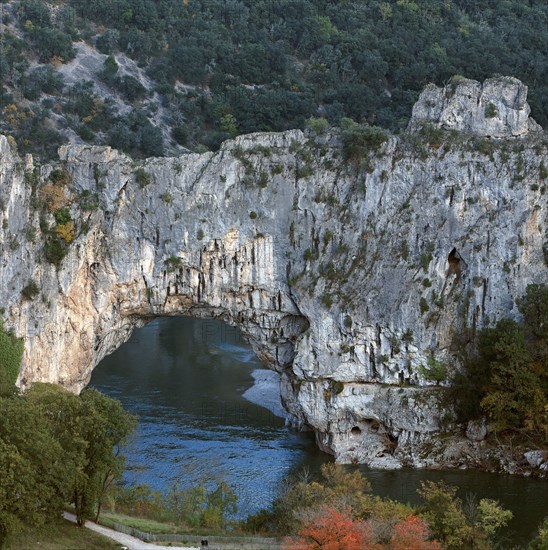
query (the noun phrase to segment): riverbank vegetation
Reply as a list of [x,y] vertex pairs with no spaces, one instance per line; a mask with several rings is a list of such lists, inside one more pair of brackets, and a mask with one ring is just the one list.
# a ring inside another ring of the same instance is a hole
[[[286,482],[271,507],[238,522],[227,507],[215,507],[215,512],[225,519],[210,523],[204,514],[179,515],[173,512],[173,495],[188,498],[187,511],[200,502],[196,509],[203,512],[205,500],[192,498],[198,494],[205,494],[203,486],[161,494],[145,486],[111,488],[116,496],[106,494],[101,522],[108,526],[119,524],[147,533],[158,534],[200,535],[206,532],[210,535],[257,535],[282,538],[284,550],[303,550],[324,547],[343,550],[442,550],[485,550],[508,547],[503,534],[513,515],[495,501],[490,499],[477,499],[470,495],[464,500],[458,498],[456,488],[443,483],[425,482],[420,489],[421,503],[415,507],[372,494],[369,482],[358,470],[334,464],[325,464],[322,469],[322,479],[314,480],[305,472],[295,479]],[[521,548],[538,549],[546,542],[546,529],[541,526],[537,542]]]
[[124,411],[118,401],[109,398],[94,390],[86,390],[78,397],[59,387],[47,384],[36,384],[23,395],[14,389],[9,396],[0,396],[0,549],[12,537],[30,527],[38,527],[58,520],[67,504],[72,503],[80,527],[84,525],[86,519],[99,512],[101,498],[106,489],[122,474],[124,462],[120,447],[134,428],[134,418]]
[[[284,538],[283,549],[302,550],[317,547],[317,541],[332,548],[388,550],[489,550],[504,542],[500,534],[513,515],[492,499],[459,498],[454,487],[432,482],[423,483],[419,492],[421,504],[414,506],[373,495],[368,481],[358,470],[329,463],[322,467],[322,478],[316,481],[306,474],[284,484],[271,507],[240,521],[236,520],[237,494],[228,484],[209,480],[192,487],[176,484],[163,494],[145,485],[127,487],[118,483],[124,463],[119,450],[134,426],[134,419],[124,412],[119,403],[93,390],[86,390],[79,397],[51,384],[36,384],[23,395],[15,391],[0,400],[0,547],[20,548],[20,541],[38,540],[51,534],[59,544],[70,539],[76,529],[61,522],[61,512],[71,503],[81,527],[88,518],[112,526],[117,523],[146,532],[160,534],[229,534],[242,536],[258,534]],[[92,540],[79,544],[78,548],[109,548],[108,544]],[[532,549],[543,548],[548,530],[544,527]],[[52,545],[51,550],[63,547]]]
[[[441,86],[455,73],[479,80],[498,74],[514,75],[528,85],[533,117],[544,126],[548,122],[546,46],[547,6],[543,0],[490,0],[479,3],[462,0],[378,0],[366,1],[300,0],[80,0],[59,3],[53,0],[23,0],[3,3],[3,42],[0,54],[0,87],[1,131],[14,135],[23,151],[51,157],[59,144],[77,136],[88,143],[110,144],[137,156],[161,155],[179,145],[197,150],[217,148],[222,141],[241,133],[302,128],[308,118],[322,116],[336,126],[343,117],[397,131],[405,127],[417,95],[429,81]],[[86,82],[79,82],[69,64],[78,55],[87,58],[75,71],[84,69]]]

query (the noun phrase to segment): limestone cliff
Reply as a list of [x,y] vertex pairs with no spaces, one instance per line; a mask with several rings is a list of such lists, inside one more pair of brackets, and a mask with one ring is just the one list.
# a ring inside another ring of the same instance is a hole
[[[344,159],[339,133],[310,137],[299,131],[241,136],[224,144],[217,153],[188,154],[175,158],[152,158],[140,164],[107,147],[66,146],[61,149],[59,166],[32,167],[32,159],[21,160],[6,138],[0,138],[1,257],[0,296],[6,325],[26,340],[19,384],[25,386],[37,380],[55,382],[77,391],[85,386],[97,362],[128,339],[133,329],[160,315],[185,315],[221,318],[241,329],[265,364],[280,373],[282,397],[293,422],[314,429],[319,445],[342,461],[396,467],[402,465],[474,464],[482,444],[456,437],[440,448],[436,434],[451,427],[451,411],[440,410],[437,395],[444,390],[425,379],[421,368],[434,358],[458,369],[456,335],[471,334],[501,318],[519,316],[515,303],[528,284],[548,281],[548,244],[545,135],[528,117],[525,86],[512,78],[484,82],[465,81],[442,90],[427,88],[417,103],[408,133],[392,138],[358,158]],[[57,188],[78,232],[58,268],[45,260],[44,244],[56,224],[53,214],[39,205]],[[21,295],[29,280],[37,283],[41,296]],[[51,177],[52,169],[68,174],[70,184]]]

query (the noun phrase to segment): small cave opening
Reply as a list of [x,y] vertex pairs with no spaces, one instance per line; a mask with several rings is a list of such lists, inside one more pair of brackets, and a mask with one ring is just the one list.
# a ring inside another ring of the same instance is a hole
[[448,255],[448,263],[447,276],[455,275],[457,279],[460,279],[463,271],[465,269],[466,265],[462,258],[454,247]]
[[362,431],[358,426],[354,426],[351,430],[351,435],[356,436],[357,436],[361,435]]

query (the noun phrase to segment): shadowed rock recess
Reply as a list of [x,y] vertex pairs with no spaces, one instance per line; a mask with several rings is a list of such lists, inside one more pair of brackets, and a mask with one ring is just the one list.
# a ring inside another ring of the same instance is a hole
[[[9,138],[0,138],[1,255],[0,292],[5,326],[26,340],[19,382],[24,387],[35,381],[55,382],[75,391],[83,389],[99,361],[129,339],[132,330],[159,316],[178,315],[220,319],[239,327],[265,365],[281,374],[281,395],[292,424],[313,429],[320,447],[344,462],[359,462],[382,467],[479,465],[482,459],[482,441],[457,434],[449,406],[439,404],[465,338],[504,317],[518,318],[516,298],[523,295],[528,284],[548,281],[546,135],[528,116],[525,85],[514,79],[498,78],[483,83],[457,78],[444,89],[428,87],[419,98],[407,133],[368,148],[336,131],[309,137],[298,131],[246,135],[224,143],[219,152],[148,159],[140,164],[110,148],[73,145],[60,148],[60,164],[34,167],[31,158],[19,158]],[[57,267],[51,263],[51,243],[67,233],[67,209],[77,234]],[[448,364],[447,378],[437,383],[423,377],[433,359]],[[40,293],[21,291],[34,281]],[[53,215],[65,206],[63,220]],[[441,431],[454,434],[440,439]]]

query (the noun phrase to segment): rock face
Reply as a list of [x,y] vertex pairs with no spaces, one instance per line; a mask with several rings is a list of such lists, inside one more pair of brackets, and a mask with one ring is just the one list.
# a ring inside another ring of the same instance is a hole
[[[530,283],[546,283],[548,268],[542,251],[547,242],[546,147],[543,134],[520,135],[527,124],[524,86],[516,80],[513,90],[487,82],[477,91],[506,104],[511,97],[520,97],[515,122],[504,122],[522,137],[492,142],[478,142],[468,135],[449,133],[441,143],[413,133],[389,140],[360,158],[344,159],[338,133],[308,138],[301,131],[241,136],[224,144],[218,152],[148,160],[139,164],[107,147],[68,146],[60,150],[61,165],[32,168],[32,159],[21,160],[4,137],[0,138],[0,197],[2,201],[0,292],[5,324],[26,340],[19,382],[24,387],[35,381],[55,382],[77,391],[85,386],[96,363],[128,339],[133,329],[158,316],[185,315],[220,318],[242,330],[265,365],[281,373],[281,396],[294,424],[315,430],[319,446],[344,462],[363,462],[378,466],[467,464],[457,452],[440,451],[440,458],[427,454],[440,430],[451,428],[451,411],[439,406],[446,382],[438,386],[428,380],[428,365],[436,359],[458,369],[456,335],[469,335],[503,317],[519,317],[515,301]],[[44,246],[56,225],[52,213],[41,207],[48,186],[59,191],[79,231],[58,268],[45,261]],[[467,111],[466,87],[457,86],[450,107],[468,129],[480,125]],[[33,279],[42,292],[32,300],[21,296],[22,288]],[[71,183],[50,183],[53,167],[68,174]],[[421,112],[422,95],[410,126],[418,131]],[[446,101],[431,109],[445,113]]]
[[424,90],[414,107],[409,127],[412,131],[420,128],[426,121],[437,127],[496,138],[524,136],[531,132],[541,131],[540,127],[529,117],[530,109],[527,103],[527,87],[517,79],[510,77],[499,77],[488,79],[484,83],[455,76],[444,89],[431,85]]

